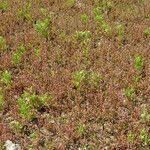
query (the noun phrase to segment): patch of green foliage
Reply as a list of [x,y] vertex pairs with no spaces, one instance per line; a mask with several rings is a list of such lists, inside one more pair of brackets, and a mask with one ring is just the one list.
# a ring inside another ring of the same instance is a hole
[[145,37],[149,37],[150,35],[150,27],[146,28],[144,31],[144,35]]
[[82,14],[81,17],[81,21],[85,24],[87,24],[89,19],[88,15],[84,14]]
[[76,31],[75,36],[75,37],[77,40],[78,41],[82,44],[85,44],[90,40],[91,36],[91,32],[89,31]]
[[7,46],[6,43],[6,39],[5,41],[4,37],[0,36],[0,49],[2,50],[6,50]]
[[102,78],[100,74],[95,72],[92,72],[90,75],[90,84],[96,87],[97,89],[99,85],[101,80],[102,80]]
[[12,60],[14,65],[16,65],[20,63],[24,53],[26,50],[23,44],[22,44],[14,54],[13,53]]
[[12,77],[11,73],[7,70],[3,72],[2,75],[1,80],[6,86],[10,86],[12,82]]
[[4,110],[3,109],[4,103],[4,97],[1,87],[0,90],[0,111]]
[[150,141],[150,139],[148,133],[144,127],[140,132],[140,138],[144,146],[147,146]]
[[49,30],[49,26],[51,22],[51,16],[48,17],[44,20],[37,20],[35,26],[35,30],[39,33],[45,38],[46,38],[47,40],[50,35]]
[[133,99],[135,95],[135,89],[131,87],[129,87],[125,89],[125,96],[130,99]]
[[80,136],[83,136],[86,132],[86,128],[85,124],[80,122],[77,126],[77,131]]
[[67,6],[71,7],[75,6],[76,2],[76,0],[66,0],[66,2]]
[[84,70],[80,70],[82,71],[77,71],[73,73],[73,79],[74,85],[76,89],[80,89],[82,81],[85,79],[86,73]]
[[50,101],[52,97],[46,93],[42,95],[38,95],[34,92],[33,91],[32,87],[30,88],[26,91],[24,91],[24,92],[18,100],[18,103],[21,116],[25,119],[30,120],[34,117],[36,113],[36,109],[41,107],[44,106],[48,106],[49,99]]
[[136,56],[135,59],[135,66],[136,70],[141,72],[143,68],[144,64],[142,56]]
[[18,16],[25,20],[30,21],[32,20],[31,9],[32,6],[30,1],[28,1],[23,7],[19,9],[18,14]]
[[9,6],[7,1],[4,1],[4,0],[0,2],[0,10],[5,11],[7,10]]

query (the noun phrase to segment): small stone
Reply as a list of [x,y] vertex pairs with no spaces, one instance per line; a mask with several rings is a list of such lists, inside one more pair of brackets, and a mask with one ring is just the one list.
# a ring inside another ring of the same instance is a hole
[[6,150],[22,150],[20,146],[18,145],[20,144],[15,144],[11,142],[13,141],[7,140],[5,143]]

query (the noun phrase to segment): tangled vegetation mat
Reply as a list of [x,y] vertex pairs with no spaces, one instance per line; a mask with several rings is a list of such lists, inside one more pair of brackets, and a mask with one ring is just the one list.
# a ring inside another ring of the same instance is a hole
[[23,150],[148,150],[150,145],[150,41],[150,0],[0,0],[0,150],[5,149],[4,144],[6,140],[10,140],[21,145]]

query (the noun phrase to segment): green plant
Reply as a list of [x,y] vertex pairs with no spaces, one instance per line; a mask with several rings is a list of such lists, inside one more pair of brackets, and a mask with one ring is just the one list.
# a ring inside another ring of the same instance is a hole
[[10,127],[19,131],[21,131],[23,127],[23,126],[19,121],[13,120],[15,121],[10,122]]
[[105,11],[110,11],[112,9],[113,5],[112,1],[108,0],[103,0],[102,3],[102,10]]
[[130,130],[127,136],[127,140],[128,138],[129,143],[133,143],[135,139],[135,136]]
[[38,97],[38,98],[41,104],[45,106],[47,106],[50,99],[51,101],[52,97],[52,96],[47,93],[44,94],[39,96]]
[[105,22],[102,23],[102,28],[105,33],[110,34],[111,32],[111,27]]
[[7,47],[5,39],[1,36],[0,37],[0,49],[5,50]]
[[77,131],[80,136],[83,136],[86,132],[86,128],[85,124],[84,124],[80,122],[77,127]]
[[135,59],[135,66],[136,70],[141,72],[143,68],[144,64],[143,59],[141,56],[136,56]]
[[100,82],[102,79],[101,75],[99,73],[93,72],[92,72],[90,76],[90,84],[96,87],[97,88],[99,86]]
[[29,1],[22,7],[24,8],[20,8],[18,12],[19,17],[20,17],[25,20],[30,21],[32,20],[31,10],[31,6],[32,6],[30,1]]
[[150,35],[150,27],[146,28],[144,31],[144,35],[145,37],[149,37]]
[[39,48],[35,48],[34,51],[34,52],[36,56],[36,57],[40,58],[40,49]]
[[71,7],[75,6],[76,2],[76,0],[66,0],[67,5],[70,7]]
[[25,119],[29,120],[33,118],[34,116],[34,112],[32,108],[33,108],[33,104],[35,103],[36,97],[35,93],[33,91],[32,93],[32,88],[28,89],[28,91],[24,91],[24,92],[18,100],[19,109],[21,116]]
[[125,89],[125,96],[130,99],[133,99],[135,95],[135,89],[131,87],[129,87]]
[[88,15],[84,14],[82,14],[81,17],[81,21],[86,24],[87,24],[89,19]]
[[77,71],[74,73],[73,74],[74,85],[76,89],[80,89],[82,81],[85,79],[86,74],[84,70],[80,70],[82,71]]
[[95,21],[99,23],[100,26],[104,21],[104,19],[102,15],[96,15],[94,18]]
[[12,77],[11,73],[7,70],[3,72],[2,75],[1,80],[6,86],[10,86],[12,82]]
[[144,121],[149,121],[150,119],[150,115],[148,111],[147,107],[144,103],[142,106],[141,119]]
[[5,11],[8,9],[8,2],[7,1],[3,1],[1,2],[0,3],[0,10]]
[[49,30],[49,26],[51,22],[51,16],[47,17],[45,20],[41,21],[43,20],[37,20],[35,26],[36,31],[41,34],[41,35],[47,39],[48,39],[48,38],[50,35]]
[[118,24],[116,27],[116,29],[119,39],[122,40],[124,38],[125,34],[125,29],[123,25],[122,24]]
[[23,44],[22,44],[14,54],[13,53],[12,60],[14,65],[16,65],[20,63],[23,55],[26,50]]
[[0,111],[4,110],[3,109],[4,103],[4,96],[2,90],[0,88]]
[[91,32],[89,31],[83,31],[85,32],[81,31],[76,31],[75,36],[75,37],[80,43],[85,44],[90,40],[91,36]]
[[148,133],[144,127],[140,132],[140,138],[144,146],[147,146],[150,141]]

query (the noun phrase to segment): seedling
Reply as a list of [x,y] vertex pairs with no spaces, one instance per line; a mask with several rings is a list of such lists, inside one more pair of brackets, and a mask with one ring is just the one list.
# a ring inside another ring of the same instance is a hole
[[18,131],[21,131],[23,127],[23,125],[18,121],[15,120],[10,123],[10,127]]
[[47,106],[50,99],[51,101],[52,98],[49,94],[45,93],[45,94],[38,96],[38,98],[40,102],[43,106]]
[[125,29],[123,25],[122,24],[118,24],[116,27],[117,35],[118,33],[118,38],[122,41],[125,35]]
[[129,87],[125,89],[125,96],[130,99],[133,99],[135,95],[135,89],[131,87]]
[[86,14],[82,14],[84,15],[81,15],[81,21],[85,24],[87,24],[89,19],[89,18]]
[[102,24],[102,28],[105,33],[110,34],[111,32],[111,28],[107,23],[103,22]]
[[40,20],[36,21],[35,28],[37,32],[41,34],[44,38],[48,39],[48,38],[50,35],[49,30],[49,26],[51,22],[51,17],[50,16],[44,20]]
[[4,103],[4,96],[2,90],[0,88],[0,111],[4,110],[3,109]]
[[31,120],[34,116],[33,106],[35,102],[36,98],[36,96],[34,92],[32,92],[32,88],[31,87],[28,91],[24,91],[24,92],[18,100],[18,102],[20,113],[22,117],[23,118],[29,120]]
[[34,50],[36,57],[40,58],[40,49],[39,48],[35,48]]
[[67,5],[70,7],[71,7],[75,6],[76,2],[76,0],[66,0]]
[[135,136],[130,130],[127,136],[127,140],[128,138],[129,143],[134,143],[135,137]]
[[144,146],[147,146],[150,141],[149,136],[145,128],[143,128],[140,132],[140,138]]
[[147,109],[147,106],[146,105],[142,105],[141,119],[144,121],[150,121],[150,115]]
[[76,89],[80,89],[82,81],[85,79],[86,74],[84,70],[80,70],[82,71],[78,71],[73,74],[74,85]]
[[18,15],[23,19],[29,21],[33,20],[32,19],[31,12],[31,2],[29,1],[30,2],[26,3],[27,4],[22,7],[24,8],[19,9]]
[[15,53],[13,54],[12,59],[14,65],[16,65],[20,63],[23,55],[26,50],[24,46],[25,45],[21,45]]
[[0,37],[0,48],[1,50],[5,50],[7,47],[5,39],[1,36]]
[[145,37],[149,37],[150,35],[150,27],[146,28],[144,31],[144,35]]
[[0,10],[5,11],[8,9],[8,2],[7,1],[3,1],[1,2],[0,3]]
[[85,44],[90,40],[91,36],[91,35],[90,31],[83,31],[85,32],[81,31],[76,31],[75,36],[75,37],[81,44]]
[[99,85],[101,80],[102,80],[102,78],[100,74],[95,72],[92,72],[90,76],[90,84],[96,87],[97,89]]
[[99,23],[100,26],[104,21],[104,19],[102,15],[96,15],[94,19],[95,19],[95,21]]
[[80,136],[83,136],[86,132],[86,128],[85,124],[81,123],[79,123],[77,127],[77,131]]
[[136,56],[135,59],[135,67],[137,71],[141,72],[143,68],[144,64],[143,59],[141,56]]
[[1,81],[7,86],[10,86],[12,82],[12,76],[10,72],[6,70],[6,71],[3,72],[2,75]]

